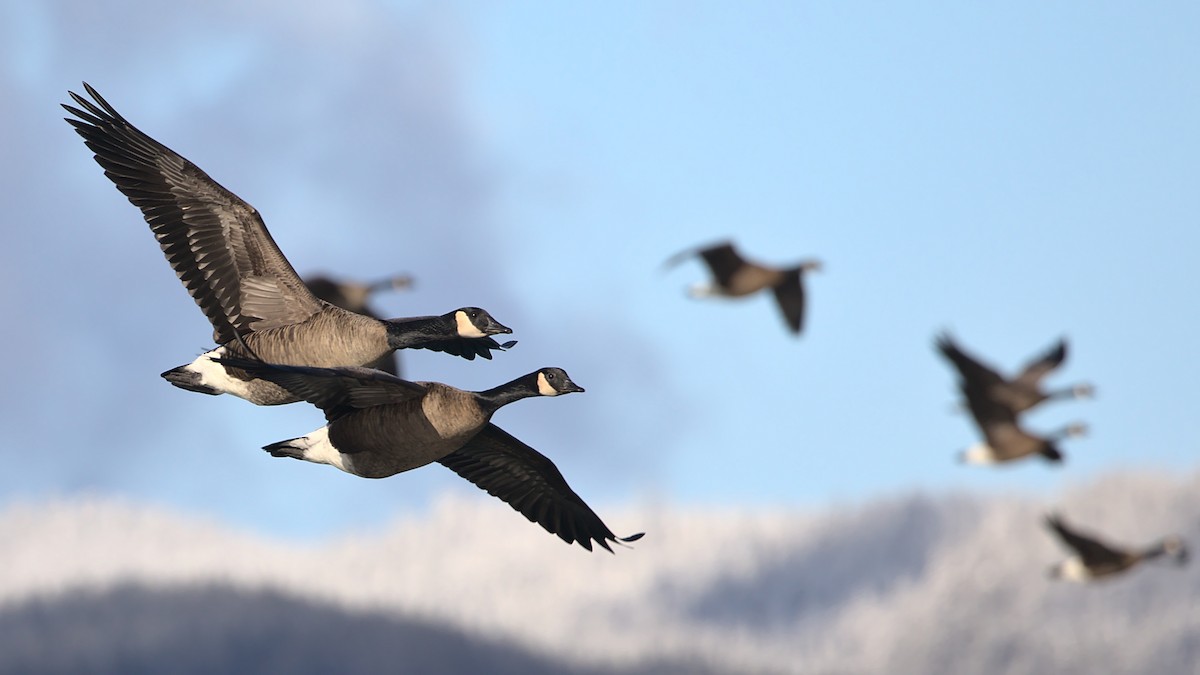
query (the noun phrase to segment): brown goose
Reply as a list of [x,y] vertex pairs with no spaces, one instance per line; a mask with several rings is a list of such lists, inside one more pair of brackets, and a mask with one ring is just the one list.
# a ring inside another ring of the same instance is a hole
[[264,446],[271,455],[327,464],[363,478],[384,478],[438,461],[568,543],[577,543],[591,552],[593,541],[611,552],[609,541],[630,542],[642,537],[642,533],[619,539],[569,486],[552,461],[490,422],[492,415],[502,406],[530,396],[551,396],[584,391],[560,368],[544,368],[497,387],[481,392],[464,391],[436,382],[411,382],[366,368],[321,368],[284,366],[223,357],[223,362],[275,383],[322,409],[329,424],[307,435]]
[[[412,277],[405,275],[399,275],[369,283],[364,283],[343,279],[335,279],[325,275],[311,275],[304,278],[305,285],[314,296],[325,302],[350,311],[382,320],[382,316],[371,307],[368,299],[377,292],[410,288],[413,282]],[[364,366],[370,368],[378,369],[393,375],[400,375],[399,357],[394,351]]]
[[321,366],[362,365],[400,348],[429,348],[472,359],[506,347],[488,336],[512,332],[479,308],[463,308],[440,316],[382,321],[344,310],[314,298],[276,245],[256,210],[181,156],[137,129],[85,82],[84,87],[93,100],[68,92],[80,107],[62,106],[77,119],[67,118],[119,190],[142,211],[172,268],[214,327],[214,341],[222,346],[162,375],[175,386],[208,394],[231,393],[263,406],[298,400],[270,383],[250,381],[245,374],[213,363],[212,356],[243,353],[242,345],[249,346],[258,357],[281,363]]
[[1057,463],[1062,461],[1063,457],[1056,444],[1060,440],[1070,437],[1083,435],[1087,428],[1081,424],[1073,424],[1046,436],[1038,436],[1028,432],[1019,426],[1016,415],[1008,406],[993,399],[982,386],[973,386],[964,382],[961,386],[973,419],[984,437],[984,441],[969,447],[960,455],[960,461],[970,464],[992,464],[1006,462],[1037,454],[1049,461]]
[[943,334],[935,341],[939,351],[955,366],[964,382],[973,387],[981,387],[990,398],[1008,407],[1015,413],[1023,412],[1045,401],[1053,399],[1091,397],[1095,392],[1090,384],[1080,384],[1065,388],[1048,391],[1041,387],[1041,379],[1062,364],[1066,357],[1067,347],[1065,340],[1061,340],[1050,350],[1026,364],[1019,374],[1013,379],[1008,379],[963,351],[948,334]]
[[1145,561],[1168,555],[1172,557],[1178,566],[1188,562],[1188,552],[1182,540],[1177,536],[1169,536],[1146,548],[1139,550],[1117,548],[1094,537],[1069,528],[1060,516],[1052,514],[1046,516],[1046,525],[1076,554],[1050,568],[1051,577],[1072,581],[1084,581],[1111,576],[1124,572]]
[[699,255],[710,269],[713,280],[712,284],[696,284],[689,289],[692,297],[722,296],[727,297],[742,297],[770,288],[789,328],[795,334],[801,333],[804,323],[806,298],[802,275],[807,271],[817,271],[821,269],[821,261],[809,260],[792,267],[782,268],[769,267],[744,259],[728,241],[707,247],[688,250],[675,255],[665,263],[668,267],[694,255]]

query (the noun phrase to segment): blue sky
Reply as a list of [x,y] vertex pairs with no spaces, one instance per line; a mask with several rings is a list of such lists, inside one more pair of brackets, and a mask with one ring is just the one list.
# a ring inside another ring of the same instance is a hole
[[[0,5],[5,167],[9,243],[0,254],[1,303],[26,326],[0,337],[14,359],[0,396],[10,440],[0,456],[14,470],[0,480],[0,499],[11,501],[85,491],[172,504],[263,531],[304,536],[377,525],[398,512],[422,509],[440,491],[475,489],[438,466],[375,482],[268,456],[257,447],[319,427],[320,413],[300,405],[266,411],[229,397],[209,398],[170,388],[157,375],[207,349],[210,329],[163,260],[139,214],[109,184],[56,107],[86,79],[129,119],[255,205],[297,269],[369,276],[410,271],[420,286],[378,303],[395,315],[428,314],[477,303],[514,328],[520,346],[488,363],[459,363],[438,355],[405,355],[413,376],[480,390],[544,365],[560,365],[589,391],[580,396],[524,402],[499,413],[497,423],[548,455],[593,506],[655,500],[730,506],[809,506],[913,490],[1056,490],[1116,466],[1195,467],[1193,419],[1196,231],[1198,8],[1182,3],[898,7],[873,3],[624,3],[599,5],[363,3],[304,14],[282,3],[218,3],[180,10],[129,1],[98,13],[85,3]],[[952,414],[955,381],[930,344],[940,329],[1007,371],[1066,335],[1072,354],[1054,383],[1093,382],[1099,399],[1048,406],[1028,418],[1036,430],[1086,420],[1091,437],[1066,443],[1062,469],[1033,462],[993,471],[957,466],[952,455],[976,439],[965,416]],[[768,297],[740,303],[691,301],[682,291],[705,274],[696,262],[663,273],[661,263],[680,249],[727,237],[766,263],[820,257],[827,268],[809,279],[810,315],[805,336],[788,336]]]

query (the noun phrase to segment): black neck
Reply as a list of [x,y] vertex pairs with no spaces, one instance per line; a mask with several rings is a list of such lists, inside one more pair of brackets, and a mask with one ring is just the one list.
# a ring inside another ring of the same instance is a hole
[[509,403],[528,397],[539,395],[536,383],[536,374],[529,374],[494,388],[475,393],[476,398],[482,407],[492,412]]
[[383,320],[386,327],[389,347],[393,349],[400,349],[413,347],[427,342],[433,339],[448,337],[447,332],[454,333],[454,326],[448,326],[445,317],[439,316],[429,316]]

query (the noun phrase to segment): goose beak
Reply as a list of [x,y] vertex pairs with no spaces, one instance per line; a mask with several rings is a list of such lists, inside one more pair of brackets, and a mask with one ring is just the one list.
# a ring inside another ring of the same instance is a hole
[[483,332],[488,335],[505,334],[510,334],[514,331],[500,323],[493,318],[489,316],[486,325],[483,329]]

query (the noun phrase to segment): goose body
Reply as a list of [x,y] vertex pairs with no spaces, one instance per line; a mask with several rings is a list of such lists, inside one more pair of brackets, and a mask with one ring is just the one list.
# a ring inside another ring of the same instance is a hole
[[972,387],[981,389],[984,395],[1007,407],[1015,413],[1020,413],[1048,400],[1066,398],[1080,398],[1093,396],[1093,388],[1085,383],[1054,390],[1045,390],[1041,383],[1044,378],[1063,363],[1067,354],[1067,343],[1062,339],[1046,352],[1028,362],[1015,378],[1007,378],[962,350],[947,333],[937,339],[937,348],[956,368],[964,382]]
[[698,284],[691,287],[690,294],[694,297],[717,296],[735,298],[747,296],[771,288],[787,325],[792,332],[798,334],[803,330],[806,300],[803,278],[804,272],[819,270],[822,264],[815,260],[806,261],[791,267],[779,268],[763,265],[744,258],[730,242],[723,242],[712,246],[685,251],[668,260],[666,265],[672,265],[694,255],[699,255],[711,272],[712,282],[708,284]]
[[1007,462],[1031,456],[1040,456],[1050,462],[1059,463],[1064,459],[1057,445],[1057,441],[1085,433],[1086,428],[1079,424],[1070,425],[1054,433],[1044,436],[1033,434],[1020,426],[1016,415],[1008,406],[993,399],[984,388],[963,383],[961,387],[973,419],[983,437],[983,441],[967,448],[960,456],[960,460],[969,464],[994,464]]
[[559,368],[544,368],[482,393],[466,391],[435,382],[411,382],[366,368],[321,368],[278,365],[225,357],[221,362],[278,385],[322,409],[329,423],[309,434],[264,446],[270,454],[329,465],[364,478],[383,478],[438,462],[500,499],[563,540],[592,550],[592,541],[611,551],[610,541],[635,541],[641,534],[619,539],[571,488],[550,460],[490,422],[494,412],[506,404],[532,396],[552,396],[584,391]]
[[1181,539],[1175,536],[1166,537],[1155,544],[1140,550],[1125,549],[1108,544],[1093,536],[1082,533],[1067,526],[1060,515],[1046,515],[1046,526],[1057,535],[1062,542],[1073,551],[1073,555],[1050,568],[1050,576],[1064,580],[1082,582],[1116,575],[1131,569],[1145,561],[1169,555],[1180,566],[1188,561],[1188,552]]
[[191,391],[213,395],[229,393],[258,405],[278,405],[296,402],[300,399],[275,383],[257,378],[218,362],[223,356],[254,357],[279,364],[333,367],[348,364],[368,364],[383,359],[396,349],[419,348],[441,351],[471,359],[478,355],[491,359],[488,349],[510,348],[515,342],[499,344],[486,335],[511,332],[480,308],[462,308],[438,317],[419,317],[381,321],[331,306],[329,311],[320,313],[302,322],[250,334],[201,355],[190,363],[162,373],[163,377],[176,386]]
[[263,384],[246,386],[238,374],[213,368],[211,357],[236,352],[235,343],[247,345],[261,357],[285,363],[319,365],[363,365],[397,348],[430,348],[472,359],[477,355],[489,358],[491,350],[504,348],[489,335],[512,332],[482,312],[474,322],[466,320],[475,307],[452,311],[453,324],[431,318],[380,320],[356,314],[317,299],[308,289],[277,246],[256,210],[186,159],[135,128],[85,82],[91,100],[69,91],[79,108],[63,105],[75,118],[67,118],[118,189],[141,210],[171,267],[214,327],[213,340],[221,347],[162,375],[175,386],[211,394],[230,393],[267,406],[297,400]]
[[[385,318],[371,307],[370,298],[379,291],[410,288],[413,279],[405,274],[383,279],[370,283],[363,283],[345,279],[336,279],[323,275],[311,275],[304,278],[305,285],[314,296],[323,301],[346,310],[381,320]],[[378,369],[393,375],[400,375],[400,364],[398,356],[395,352],[390,352],[373,361],[363,364],[365,367]]]

